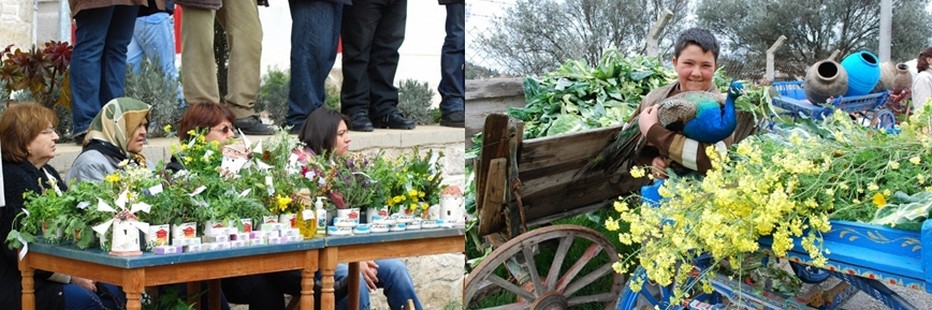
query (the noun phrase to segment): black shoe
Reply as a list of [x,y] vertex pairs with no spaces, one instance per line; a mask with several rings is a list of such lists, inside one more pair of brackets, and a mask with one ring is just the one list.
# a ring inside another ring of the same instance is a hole
[[441,126],[463,128],[465,128],[465,115],[464,111],[457,111],[449,113],[442,115],[440,123]]
[[416,123],[414,121],[407,119],[402,116],[400,112],[396,111],[388,114],[373,122],[373,125],[378,128],[403,129],[413,129],[416,127]]
[[83,144],[87,131],[85,131],[80,133],[72,135],[72,138],[75,143],[79,146],[83,146]]
[[360,112],[352,115],[351,119],[350,130],[354,131],[365,132],[372,132],[374,129],[373,124],[365,113]]
[[262,123],[258,116],[254,115],[252,116],[246,117],[234,120],[233,125],[245,134],[248,135],[270,135],[274,134],[274,129],[270,126]]

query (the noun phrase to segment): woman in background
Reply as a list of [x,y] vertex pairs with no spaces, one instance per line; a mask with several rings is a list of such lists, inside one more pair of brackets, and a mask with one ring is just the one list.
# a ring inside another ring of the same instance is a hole
[[929,99],[932,99],[932,68],[930,68],[930,64],[932,64],[932,47],[925,47],[917,58],[917,63],[916,68],[918,73],[913,80],[912,89],[912,98],[915,111],[922,111],[922,110]]

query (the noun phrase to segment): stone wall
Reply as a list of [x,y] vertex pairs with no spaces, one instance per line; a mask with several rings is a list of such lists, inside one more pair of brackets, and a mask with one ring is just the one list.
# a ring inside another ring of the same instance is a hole
[[32,46],[33,22],[33,1],[23,0],[0,0],[0,39],[0,44],[4,47],[10,44],[15,44],[15,46],[26,49]]

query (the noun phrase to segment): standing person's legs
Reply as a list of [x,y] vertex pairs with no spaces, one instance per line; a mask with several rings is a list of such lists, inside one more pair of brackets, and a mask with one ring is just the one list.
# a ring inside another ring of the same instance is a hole
[[217,19],[226,31],[230,50],[229,66],[227,76],[228,91],[224,99],[225,103],[234,113],[237,119],[248,117],[255,115],[254,106],[260,88],[260,64],[262,37],[262,31],[256,4],[252,1],[224,1],[223,6],[217,13]]
[[336,56],[336,48],[340,32],[343,4],[319,1],[291,0],[289,2],[293,22],[292,29],[297,31],[292,31],[291,42],[291,76],[288,103],[289,109],[286,119],[287,124],[298,128],[310,113],[323,105],[326,95],[325,83],[328,75],[333,66]]
[[160,12],[146,17],[146,25],[147,28],[143,34],[147,43],[143,45],[146,51],[147,58],[155,64],[159,66],[167,78],[171,80],[173,86],[177,79],[177,71],[175,65],[174,22],[172,16],[164,12]]
[[114,8],[110,7],[81,10],[75,17],[76,28],[75,33],[76,42],[72,54],[72,59],[70,67],[70,84],[72,95],[72,109],[73,125],[72,136],[82,138],[88,129],[89,124],[99,111],[104,103],[100,101],[100,86],[103,57],[107,33]]
[[216,67],[214,53],[214,23],[215,11],[190,7],[184,7],[184,18],[182,22],[182,53],[181,57],[184,70],[182,70],[182,81],[184,97],[188,103],[208,102],[220,103],[219,88],[216,75]]
[[135,22],[134,33],[127,48],[127,65],[133,68],[133,72],[138,72],[140,68],[140,64],[145,56],[145,49],[142,45],[145,41],[145,33],[148,28],[145,21],[145,17],[141,18],[137,18]]
[[465,78],[464,74],[465,56],[465,3],[446,4],[447,13],[445,26],[446,30],[446,35],[441,54],[441,81],[438,87],[438,91],[442,99],[440,106],[443,117],[440,125],[464,127],[464,118]]
[[377,286],[383,288],[383,294],[387,297],[389,305],[391,309],[402,309],[407,303],[409,299],[413,301],[417,310],[422,310],[422,306],[414,290],[414,285],[410,275],[406,266],[401,260],[395,259],[390,259],[386,260],[377,260],[378,270],[377,275],[378,281]]
[[342,65],[344,78],[341,91],[341,112],[351,119],[350,129],[356,131],[372,131],[373,127],[368,112],[370,104],[369,95],[369,81],[367,68],[369,64],[373,37],[378,23],[381,18],[381,10],[379,5],[370,1],[356,1],[353,5],[345,7],[342,22],[343,56]]
[[100,97],[100,102],[104,104],[115,98],[123,96],[126,76],[126,67],[127,49],[133,35],[136,17],[138,12],[139,6],[133,5],[128,6],[124,5],[113,6],[113,13],[109,25],[102,62],[102,69]]
[[396,111],[398,100],[398,90],[393,84],[399,60],[398,50],[404,41],[407,4],[407,0],[388,0],[386,4],[382,9],[382,15],[376,28],[372,43],[370,55],[370,61],[367,67],[370,91],[370,117],[374,123]]

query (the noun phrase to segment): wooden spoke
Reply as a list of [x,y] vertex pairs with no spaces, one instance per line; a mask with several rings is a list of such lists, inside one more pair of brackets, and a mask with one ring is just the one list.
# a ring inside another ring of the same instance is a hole
[[[514,238],[503,244],[486,257],[467,278],[464,300],[468,309],[565,309],[571,306],[590,304],[597,304],[606,309],[614,309],[624,281],[624,276],[613,271],[612,264],[618,261],[618,255],[612,244],[600,233],[591,229],[574,225],[554,225],[533,230]],[[595,281],[610,281],[612,287],[603,291],[593,292],[590,288]],[[488,298],[495,302],[486,302]]]

